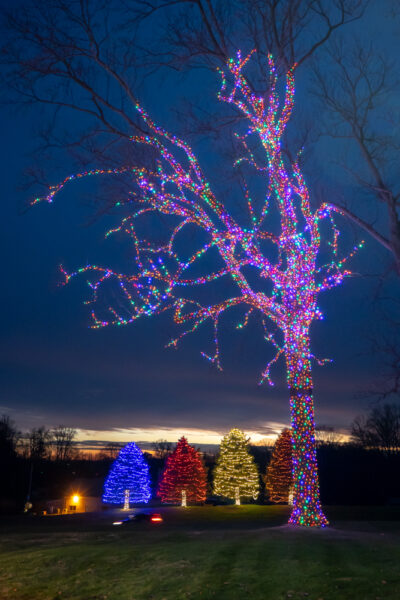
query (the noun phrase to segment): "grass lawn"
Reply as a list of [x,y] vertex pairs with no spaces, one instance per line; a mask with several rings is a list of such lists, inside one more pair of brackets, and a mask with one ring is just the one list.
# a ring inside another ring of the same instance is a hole
[[299,530],[285,526],[287,507],[251,506],[229,507],[166,508],[164,524],[139,523],[120,528],[111,526],[112,515],[22,518],[0,521],[0,600],[179,600],[183,599],[250,600],[277,600],[286,598],[316,600],[400,600],[400,509],[346,509],[332,508],[328,513],[335,525],[325,530]]

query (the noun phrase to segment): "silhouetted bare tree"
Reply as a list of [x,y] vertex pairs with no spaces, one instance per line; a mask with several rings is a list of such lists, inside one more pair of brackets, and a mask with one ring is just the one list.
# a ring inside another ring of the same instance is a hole
[[371,332],[370,338],[371,354],[379,354],[382,360],[381,367],[375,382],[374,387],[368,390],[366,395],[378,397],[380,399],[385,399],[400,394],[400,299],[384,296],[380,300],[378,306],[376,323]]
[[114,460],[116,459],[123,445],[122,443],[114,442],[109,442],[103,449],[99,454],[100,458],[104,458]]
[[172,443],[164,439],[159,439],[152,443],[152,447],[157,458],[164,459],[172,452]]
[[[43,108],[41,142],[36,154],[43,165],[59,151],[62,157],[67,150],[78,163],[87,165],[92,159],[111,165],[121,161],[119,156],[134,153],[130,136],[149,131],[137,117],[135,92],[143,76],[163,66],[176,69],[225,67],[228,57],[235,55],[238,48],[257,48],[257,60],[246,75],[252,88],[260,95],[268,93],[269,81],[266,66],[268,53],[275,55],[278,68],[285,73],[294,62],[302,64],[317,52],[338,29],[349,24],[363,15],[367,0],[204,0],[145,1],[131,0],[124,2],[96,0],[27,0],[23,5],[3,11],[3,42],[0,55],[4,88],[13,105],[31,106],[39,105]],[[243,118],[239,115],[221,116],[216,120],[214,115],[208,121],[214,128],[233,124]],[[38,167],[29,171],[29,182],[48,185],[48,179],[42,168]],[[72,110],[80,114],[73,126],[66,128],[65,120]]]
[[17,448],[18,442],[20,438],[20,433],[17,429],[13,420],[10,419],[10,417],[6,415],[2,415],[0,418],[0,462],[6,462],[16,455]]
[[60,425],[51,431],[52,440],[52,444],[55,450],[55,454],[54,459],[60,461],[65,461],[70,460],[73,456],[73,441],[76,436],[76,430],[72,428]]
[[49,457],[52,439],[51,432],[43,426],[38,428],[33,428],[29,433],[27,438],[28,444],[29,458],[33,461],[41,460]]
[[[329,64],[315,69],[316,85],[315,92],[321,102],[321,110],[326,109],[330,117],[324,131],[325,135],[347,142],[349,157],[341,162],[342,166],[351,176],[364,193],[352,202],[340,202],[344,213],[354,222],[370,234],[383,247],[391,253],[396,272],[400,276],[400,186],[397,175],[397,167],[400,155],[400,142],[398,120],[393,110],[398,97],[398,88],[392,60],[374,48],[373,44],[366,46],[356,41],[349,43],[340,42],[333,43],[328,51]],[[325,76],[329,67],[329,77]]]
[[387,452],[392,452],[400,450],[400,406],[393,404],[384,404],[384,405],[374,408],[367,417],[361,416],[354,420],[351,427],[351,434],[354,441],[367,448],[379,448]]

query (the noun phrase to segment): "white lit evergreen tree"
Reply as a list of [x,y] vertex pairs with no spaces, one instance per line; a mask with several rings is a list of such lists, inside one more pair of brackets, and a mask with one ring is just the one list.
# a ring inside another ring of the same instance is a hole
[[240,497],[252,497],[256,499],[259,493],[259,474],[253,458],[249,452],[248,441],[244,433],[240,430],[235,428],[225,435],[221,442],[219,454],[214,471],[214,494],[230,498],[235,500],[236,504],[240,504]]

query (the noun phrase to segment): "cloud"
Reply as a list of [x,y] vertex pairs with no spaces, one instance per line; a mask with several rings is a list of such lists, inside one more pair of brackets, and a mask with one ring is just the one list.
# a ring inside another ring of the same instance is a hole
[[[219,434],[235,426],[264,437],[270,434],[277,422],[281,428],[290,424],[288,391],[282,372],[277,372],[275,387],[257,385],[257,369],[248,358],[244,363],[227,364],[225,371],[220,373],[191,353],[162,351],[154,357],[149,350],[129,352],[124,346],[114,345],[116,331],[101,333],[102,346],[87,342],[79,344],[66,340],[59,344],[44,339],[39,345],[28,338],[13,339],[4,345],[0,355],[2,367],[2,381],[1,402],[23,431],[42,424],[48,427],[62,424],[87,431],[106,432],[111,436],[122,427],[139,431],[186,430],[211,431]],[[365,383],[365,374],[353,371],[349,377],[339,376],[337,367],[316,370],[315,398],[317,423],[342,428],[348,427],[354,417],[367,407],[365,401],[355,400],[354,393],[361,380]]]

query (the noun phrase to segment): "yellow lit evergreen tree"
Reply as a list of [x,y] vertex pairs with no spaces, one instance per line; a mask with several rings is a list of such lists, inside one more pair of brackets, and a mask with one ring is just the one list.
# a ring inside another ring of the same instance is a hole
[[292,468],[292,446],[291,431],[288,429],[284,429],[275,443],[270,462],[268,466],[265,481],[267,491],[269,495],[269,500],[274,503],[288,503],[290,489],[293,481]]
[[214,493],[228,498],[235,499],[236,504],[240,505],[240,497],[252,497],[256,499],[259,493],[259,476],[257,468],[252,457],[249,452],[248,445],[248,441],[244,433],[238,429],[233,429],[221,440],[220,451],[214,471]]

